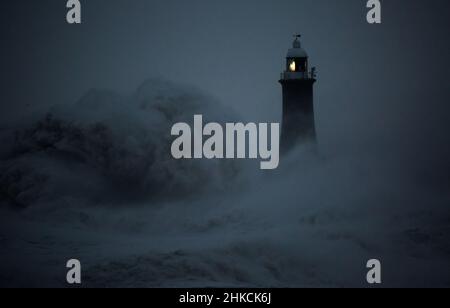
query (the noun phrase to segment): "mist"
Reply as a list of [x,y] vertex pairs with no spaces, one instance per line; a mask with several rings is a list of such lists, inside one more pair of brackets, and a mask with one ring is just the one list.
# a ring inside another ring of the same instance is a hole
[[[200,111],[216,122],[239,118],[231,111],[210,106],[214,99],[190,87],[152,78],[128,96],[104,90],[90,90],[78,103],[52,108],[29,122],[13,125],[14,131],[2,129],[2,140],[11,139],[3,148],[1,185],[3,262],[1,271],[3,285],[34,285],[27,277],[33,272],[36,285],[61,285],[56,277],[61,274],[60,261],[74,254],[88,265],[85,281],[88,286],[195,287],[227,286],[239,287],[362,286],[366,260],[376,257],[384,260],[387,269],[394,269],[385,282],[390,286],[448,285],[446,266],[449,255],[447,231],[449,192],[434,185],[426,185],[410,171],[415,169],[405,163],[400,164],[382,143],[370,149],[350,149],[338,153],[316,152],[307,146],[299,147],[283,159],[280,168],[272,172],[263,172],[246,161],[176,161],[170,158],[170,124],[190,117]],[[430,179],[439,183],[439,179],[431,175]]]

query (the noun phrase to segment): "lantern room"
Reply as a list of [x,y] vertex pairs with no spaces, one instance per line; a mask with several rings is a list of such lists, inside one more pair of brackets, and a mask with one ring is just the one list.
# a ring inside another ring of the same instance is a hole
[[308,56],[305,50],[302,48],[300,40],[301,35],[294,35],[295,39],[293,43],[293,48],[289,49],[286,59],[286,69],[283,74],[282,79],[306,79],[309,77],[308,70]]

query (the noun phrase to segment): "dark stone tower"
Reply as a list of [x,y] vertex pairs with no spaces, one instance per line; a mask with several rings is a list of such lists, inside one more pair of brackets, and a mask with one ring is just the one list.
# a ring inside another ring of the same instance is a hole
[[280,81],[283,93],[283,117],[281,141],[281,147],[283,152],[287,152],[297,145],[303,143],[316,143],[316,136],[313,99],[313,86],[316,81],[316,73],[314,66],[309,72],[308,59],[308,55],[301,46],[300,39],[301,35],[296,35],[293,44],[293,48],[289,49],[286,59],[286,70],[282,73]]

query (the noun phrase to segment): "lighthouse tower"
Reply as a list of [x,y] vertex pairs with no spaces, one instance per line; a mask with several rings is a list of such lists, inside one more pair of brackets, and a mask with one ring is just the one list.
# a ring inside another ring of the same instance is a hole
[[303,143],[316,143],[316,137],[313,98],[313,86],[316,81],[316,72],[314,67],[309,71],[308,55],[302,47],[300,40],[301,35],[295,35],[295,39],[293,43],[293,48],[289,49],[286,59],[286,69],[281,75],[280,82],[282,86],[283,98],[283,116],[281,142],[281,147],[283,152],[287,152],[297,145]]

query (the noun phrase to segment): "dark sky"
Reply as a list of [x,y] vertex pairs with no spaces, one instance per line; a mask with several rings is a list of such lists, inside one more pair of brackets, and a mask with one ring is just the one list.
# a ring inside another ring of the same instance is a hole
[[402,152],[411,144],[430,147],[429,152],[442,152],[436,148],[442,144],[446,147],[450,108],[448,104],[449,92],[448,71],[450,67],[448,34],[450,26],[449,2],[445,0],[422,1],[414,0],[383,1],[383,25],[368,25],[365,19],[367,9],[363,0],[332,1],[328,0],[305,1],[299,0],[173,0],[161,1],[139,0],[96,0],[82,1],[83,25],[67,25],[65,19],[65,1],[46,0],[36,1],[15,0],[2,2],[1,12],[2,16],[2,114],[7,115],[28,105],[34,106],[73,103],[90,88],[105,88],[130,93],[146,79],[154,76],[194,85],[216,97],[224,104],[231,106],[249,121],[279,121],[281,113],[281,89],[277,81],[284,64],[284,57],[292,41],[292,34],[299,32],[303,35],[303,45],[310,55],[310,63],[318,68],[318,81],[315,94],[318,131],[323,145],[351,144],[356,147],[365,146],[367,141],[374,146],[374,139],[386,144],[402,144],[399,148]]

